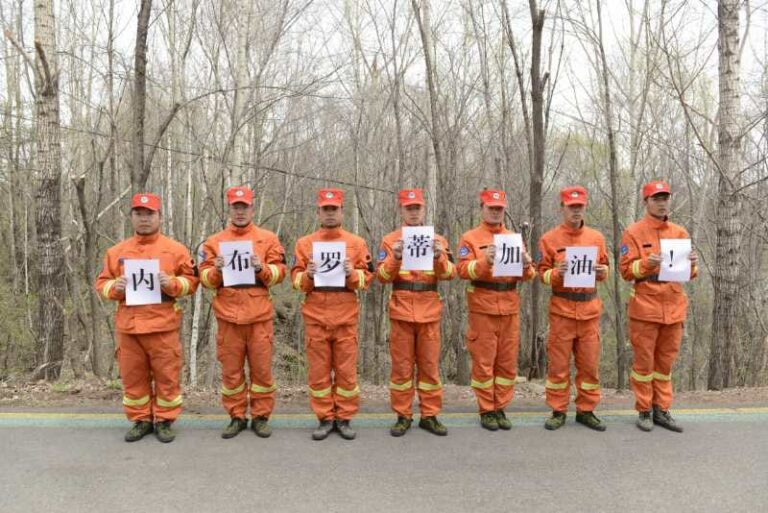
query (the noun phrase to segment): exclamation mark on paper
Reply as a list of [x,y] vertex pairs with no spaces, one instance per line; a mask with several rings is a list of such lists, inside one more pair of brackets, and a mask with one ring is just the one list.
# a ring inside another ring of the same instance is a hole
[[673,250],[670,250],[670,262],[669,267],[672,268],[673,266],[674,259],[673,258]]

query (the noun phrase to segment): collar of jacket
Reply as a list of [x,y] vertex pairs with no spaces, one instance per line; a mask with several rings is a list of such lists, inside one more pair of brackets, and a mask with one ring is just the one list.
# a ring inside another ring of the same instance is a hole
[[143,235],[135,234],[134,237],[135,240],[138,244],[143,245],[151,244],[155,242],[159,239],[160,235],[160,230],[150,235]]
[[228,226],[229,232],[233,234],[238,236],[247,234],[251,231],[253,226],[254,226],[252,222],[250,222],[246,225],[241,227],[235,225],[230,222]]
[[494,225],[488,223],[484,221],[481,221],[481,225],[480,226],[491,233],[495,234],[502,233],[504,229],[504,227],[503,223],[498,224]]
[[577,228],[572,228],[565,223],[560,224],[561,230],[570,235],[578,236],[579,235],[583,233],[583,229],[585,225],[583,220],[582,222],[581,220],[580,226]]
[[318,230],[321,238],[327,240],[334,240],[338,239],[342,237],[342,230],[340,226],[333,228],[328,228],[322,227]]
[[668,216],[665,216],[663,220],[657,218],[647,213],[646,214],[644,220],[646,224],[650,225],[653,229],[660,229],[668,227]]

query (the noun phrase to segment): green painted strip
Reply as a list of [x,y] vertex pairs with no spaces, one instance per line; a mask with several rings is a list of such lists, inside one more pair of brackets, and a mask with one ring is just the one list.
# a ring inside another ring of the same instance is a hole
[[[72,427],[95,428],[125,428],[129,422],[122,414],[108,413],[38,413],[0,412],[0,427],[20,427],[63,428]],[[685,422],[701,423],[710,422],[763,422],[768,420],[768,407],[750,408],[682,409],[673,411],[674,416]],[[219,414],[209,415],[201,415],[183,414],[177,422],[177,426],[185,428],[216,429],[223,427],[228,420],[228,416]],[[277,414],[272,416],[271,425],[277,429],[294,429],[315,427],[317,421],[313,414]],[[388,427],[395,419],[392,413],[359,414],[353,421],[354,426],[376,428]],[[439,416],[447,427],[473,427],[479,425],[477,413],[446,413]],[[549,414],[548,412],[516,412],[512,411],[507,413],[515,426],[537,426],[542,424]],[[597,412],[598,416],[609,424],[631,424],[637,414],[634,410],[607,410]],[[574,413],[571,413],[569,422],[573,422]]]

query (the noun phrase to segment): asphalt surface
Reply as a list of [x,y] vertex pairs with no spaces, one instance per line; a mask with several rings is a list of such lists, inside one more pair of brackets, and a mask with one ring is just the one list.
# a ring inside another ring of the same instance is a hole
[[314,422],[306,415],[275,416],[271,439],[258,439],[250,430],[229,441],[218,437],[225,418],[215,415],[182,418],[177,427],[178,439],[172,444],[161,444],[152,435],[131,445],[121,440],[129,424],[117,414],[69,414],[0,412],[0,512],[235,512],[499,512],[503,511],[590,512],[768,512],[768,407],[685,411],[676,416],[686,429],[682,435],[659,429],[644,434],[634,427],[634,413],[627,411],[606,412],[608,431],[599,434],[574,423],[571,416],[563,429],[550,433],[541,427],[546,414],[533,412],[513,415],[513,431],[491,433],[480,429],[473,414],[445,415],[450,436],[441,438],[415,428],[401,439],[388,435],[389,415],[365,415],[356,420],[358,439],[349,443],[335,434],[320,443],[309,439]]

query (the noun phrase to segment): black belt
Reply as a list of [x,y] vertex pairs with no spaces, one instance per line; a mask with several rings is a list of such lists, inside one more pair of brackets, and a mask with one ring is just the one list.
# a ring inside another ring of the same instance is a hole
[[654,274],[638,279],[635,280],[635,283],[638,283],[648,281],[657,283],[660,282],[658,274]]
[[472,280],[471,285],[475,287],[496,291],[504,291],[515,290],[517,283],[515,282],[493,282]]
[[257,279],[255,284],[240,284],[228,286],[226,288],[238,289],[259,288],[266,288],[266,286],[261,280]]
[[563,298],[574,301],[583,302],[587,302],[597,298],[597,292],[582,293],[561,291],[553,291],[552,294],[554,296]]
[[353,291],[345,287],[327,286],[322,286],[318,287],[314,287],[313,291],[328,292],[353,292]]
[[433,283],[405,282],[407,281],[397,281],[393,283],[393,290],[406,290],[418,292],[429,291],[437,291],[437,284]]

